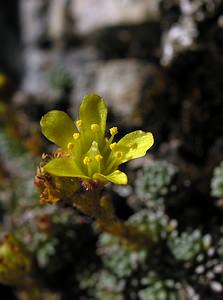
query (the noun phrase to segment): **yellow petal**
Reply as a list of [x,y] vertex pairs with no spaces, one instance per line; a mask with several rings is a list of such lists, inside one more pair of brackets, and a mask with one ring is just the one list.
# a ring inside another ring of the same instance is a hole
[[44,171],[45,171],[53,175],[65,177],[76,177],[85,178],[89,179],[90,178],[83,173],[83,172],[72,159],[65,157],[61,157],[63,158],[57,158],[52,160],[43,167]]
[[64,149],[67,149],[68,144],[73,142],[73,134],[78,132],[76,127],[73,121],[65,112],[57,110],[53,110],[44,115],[41,120],[40,123],[42,130],[42,132],[46,138],[54,143]]
[[106,127],[107,112],[107,108],[103,100],[100,96],[94,94],[90,94],[85,96],[81,105],[80,108],[79,118],[82,122],[82,128],[90,131],[92,125],[97,124],[100,128],[100,130],[104,135]]
[[148,132],[144,132],[140,130],[138,130],[124,136],[117,144],[115,150],[123,152],[123,156],[120,160],[120,164],[125,162],[129,160],[144,156],[145,155],[147,150],[153,145],[154,141],[154,139],[152,133]]
[[95,173],[93,177],[93,178],[105,183],[110,182],[114,183],[115,184],[119,184],[123,185],[127,184],[128,180],[127,175],[125,173],[118,170],[115,171],[107,175],[99,174],[101,173]]

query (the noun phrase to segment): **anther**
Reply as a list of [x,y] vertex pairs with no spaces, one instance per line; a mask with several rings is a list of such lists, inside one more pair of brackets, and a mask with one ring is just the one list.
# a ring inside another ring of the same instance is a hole
[[113,136],[117,134],[118,132],[118,128],[117,127],[113,127],[109,129],[111,135]]
[[123,153],[121,151],[117,151],[119,152],[116,152],[116,156],[119,160],[120,159],[123,157]]
[[78,119],[76,122],[76,125],[80,128],[82,125],[82,120]]
[[75,145],[72,143],[68,143],[67,148],[68,150],[72,150],[70,149],[74,148]]
[[80,133],[74,133],[73,136],[74,140],[78,140],[80,137]]
[[103,156],[99,154],[95,156],[96,161],[99,162],[103,159]]
[[97,124],[91,124],[91,130],[95,133],[96,133],[100,130],[100,126]]
[[110,149],[113,150],[116,148],[117,143],[115,142],[110,145]]
[[92,161],[92,159],[87,156],[85,156],[83,160],[83,162],[85,165],[89,165]]

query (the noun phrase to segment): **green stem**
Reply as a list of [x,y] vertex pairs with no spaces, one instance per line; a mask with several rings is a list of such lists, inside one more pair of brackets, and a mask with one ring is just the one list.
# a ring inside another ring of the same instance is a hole
[[148,247],[148,245],[151,242],[148,236],[148,234],[138,229],[137,227],[120,220],[115,216],[113,208],[108,198],[106,197],[100,197],[100,190],[96,191],[88,191],[84,193],[79,197],[74,197],[74,203],[77,208],[82,212],[87,215],[95,219],[96,222],[100,229],[113,235],[118,237],[123,242],[129,246],[136,248]]

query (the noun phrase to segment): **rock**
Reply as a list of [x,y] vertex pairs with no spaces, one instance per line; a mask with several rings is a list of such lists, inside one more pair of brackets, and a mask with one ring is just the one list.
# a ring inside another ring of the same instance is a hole
[[39,1],[33,0],[21,0],[20,3],[21,29],[23,42],[28,45],[36,44],[40,42],[44,39],[45,39],[47,34],[48,14],[48,5],[50,0],[37,0]]
[[54,66],[59,57],[59,53],[56,51],[48,51],[35,48],[31,47],[27,47],[24,51],[24,75],[22,84],[21,89],[26,92],[34,94],[47,94],[49,89],[48,83],[46,79],[47,74],[48,70]]
[[49,7],[49,25],[48,23],[49,29],[48,27],[49,35],[51,40],[58,43],[59,45],[62,44],[71,37],[72,37],[73,33],[73,22],[69,8],[69,1],[65,0],[51,0]]
[[72,113],[76,111],[82,100],[85,94],[92,93],[96,93],[103,97],[119,123],[126,124],[131,120],[131,126],[138,126],[141,122],[141,113],[143,101],[142,100],[145,82],[148,84],[153,81],[155,66],[136,59],[116,59],[105,62],[100,60],[97,53],[94,48],[82,47],[78,49],[69,51],[39,50],[35,48],[27,48],[25,54],[25,74],[22,86],[22,90],[27,93],[34,94],[45,103],[52,105],[57,100],[50,91],[49,76],[49,72],[56,68],[58,73],[60,68],[68,73],[73,81],[73,88],[70,97],[70,105]]
[[138,1],[126,0],[72,0],[71,6],[73,13],[73,18],[75,21],[75,27],[78,33],[83,34],[89,33],[93,31],[97,30],[103,27],[120,24],[138,24],[146,20],[156,19],[158,16],[158,5],[159,5],[157,0],[136,0]]
[[136,125],[140,121],[138,118],[139,107],[142,95],[142,91],[144,83],[151,75],[154,71],[154,67],[150,64],[146,64],[142,61],[134,60],[128,59],[130,60],[113,60],[109,62],[105,63],[99,67],[95,81],[95,87],[94,91],[103,97],[112,109],[112,110],[119,119],[119,116],[124,123],[131,120],[131,125]]
[[72,100],[71,106],[74,108],[79,105],[82,99],[85,94],[93,92],[93,87],[96,74],[98,68],[101,64],[97,58],[97,53],[91,48],[79,48],[70,51],[56,50],[43,50],[30,47],[26,47],[24,55],[24,76],[21,88],[26,93],[34,94],[45,102],[54,93],[50,93],[50,89],[49,74],[56,70],[60,69],[68,73],[73,81],[74,86],[71,98]]

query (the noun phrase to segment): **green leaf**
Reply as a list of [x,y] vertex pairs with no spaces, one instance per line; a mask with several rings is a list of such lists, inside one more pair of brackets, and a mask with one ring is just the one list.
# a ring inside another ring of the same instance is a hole
[[123,153],[123,157],[120,162],[120,164],[121,164],[129,160],[144,156],[145,155],[147,150],[153,145],[154,141],[154,139],[152,133],[148,132],[144,132],[140,130],[138,130],[125,135],[117,144],[116,151],[120,151]]
[[84,173],[77,165],[72,159],[65,157],[61,157],[63,158],[56,158],[52,160],[43,167],[44,171],[45,171],[53,175],[65,177],[79,177],[89,179],[89,177],[84,174]]
[[44,115],[41,120],[40,123],[42,130],[42,132],[46,138],[62,148],[67,150],[67,146],[69,142],[70,142],[74,143],[73,136],[73,134],[78,132],[73,120],[68,116],[65,112],[57,110],[53,110]]
[[111,182],[115,184],[120,184],[124,185],[127,184],[128,180],[127,175],[125,173],[118,170],[114,171],[114,172],[107,175],[106,176],[99,173],[95,173],[93,177],[95,179],[97,179],[103,182]]

